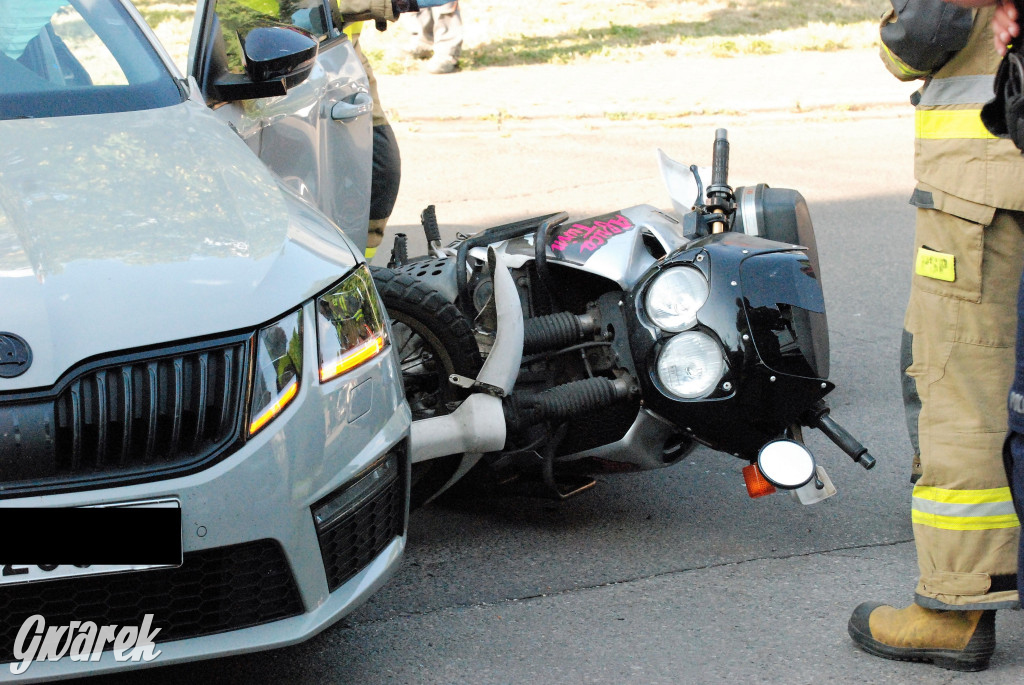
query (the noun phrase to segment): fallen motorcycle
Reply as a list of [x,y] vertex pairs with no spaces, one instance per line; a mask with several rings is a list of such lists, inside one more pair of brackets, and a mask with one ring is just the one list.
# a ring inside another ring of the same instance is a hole
[[760,185],[732,189],[727,183],[729,146],[724,128],[717,130],[709,185],[705,186],[705,170],[678,164],[659,151],[661,167],[678,217],[645,204],[571,223],[563,212],[494,227],[443,246],[432,206],[422,216],[430,254],[409,260],[405,236],[397,236],[389,269],[376,269],[373,277],[390,316],[393,341],[399,351],[406,396],[412,409],[413,505],[423,504],[471,472],[487,473],[493,483],[525,483],[559,499],[590,488],[597,473],[660,468],[680,462],[698,443],[749,462],[743,473],[751,497],[787,489],[807,505],[836,492],[827,474],[803,442],[803,428],[818,429],[867,470],[876,462],[861,444],[833,420],[824,399],[830,391],[828,331],[814,233],[806,203],[797,191]]

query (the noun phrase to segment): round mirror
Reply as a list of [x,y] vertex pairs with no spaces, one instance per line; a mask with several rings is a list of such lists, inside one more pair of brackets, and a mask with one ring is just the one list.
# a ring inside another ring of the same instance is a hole
[[815,476],[815,464],[813,456],[803,445],[791,440],[778,440],[766,444],[761,450],[758,456],[757,463],[759,469],[765,478],[775,486],[782,489],[796,489],[808,483]]

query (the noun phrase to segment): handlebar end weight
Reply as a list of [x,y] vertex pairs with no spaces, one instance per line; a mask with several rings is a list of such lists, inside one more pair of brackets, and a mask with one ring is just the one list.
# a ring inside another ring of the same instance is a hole
[[874,468],[876,464],[876,459],[872,456],[866,451],[858,457],[856,461],[866,470],[870,470]]

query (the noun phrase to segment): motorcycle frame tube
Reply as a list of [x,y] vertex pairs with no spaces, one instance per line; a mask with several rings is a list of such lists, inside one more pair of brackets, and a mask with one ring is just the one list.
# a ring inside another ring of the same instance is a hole
[[[473,393],[451,414],[414,421],[412,425],[410,450],[413,463],[464,452],[463,467],[468,459],[478,460],[482,454],[503,449],[506,437],[506,428],[501,398],[482,392]],[[495,303],[497,311],[498,325],[493,346],[477,378],[479,382],[500,388],[507,394],[514,388],[522,358],[524,328],[522,310],[517,289],[502,254],[490,248],[488,256],[492,264]]]
[[[628,294],[628,303],[624,309],[629,329],[629,342],[646,407],[680,427],[687,436],[712,448],[754,461],[759,450],[767,442],[777,438],[811,406],[835,387],[825,379],[797,376],[773,371],[762,362],[755,346],[741,287],[740,264],[747,258],[768,253],[793,251],[793,246],[739,233],[726,232],[701,239],[665,259],[647,273]],[[643,304],[647,285],[661,270],[684,264],[700,268],[710,280],[711,296],[699,313],[697,330],[710,334],[721,344],[727,359],[727,369],[717,387],[707,398],[683,400],[667,394],[656,377],[656,359],[661,347],[670,337],[645,319]]]

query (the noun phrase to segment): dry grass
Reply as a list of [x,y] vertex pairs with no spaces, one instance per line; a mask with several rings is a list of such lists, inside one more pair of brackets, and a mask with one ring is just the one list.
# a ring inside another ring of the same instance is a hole
[[[638,60],[650,57],[698,54],[726,57],[735,55],[871,47],[877,42],[877,19],[889,5],[888,0],[621,0],[553,0],[536,6],[543,7],[543,15],[522,10],[523,6],[495,0],[470,0],[461,6],[466,35],[462,63],[463,68],[545,63],[570,63],[582,60]],[[402,53],[410,37],[405,18],[382,35],[372,30],[364,33],[364,47],[383,73],[399,73],[420,68],[416,62]]]
[[[549,0],[544,3],[511,3],[506,0],[470,0],[462,5],[465,34],[462,68],[547,63],[570,63],[582,60],[637,60],[668,55],[695,54],[722,56],[814,50],[825,51],[873,46],[877,38],[877,19],[889,4],[888,0],[619,0]],[[134,1],[180,65],[184,63],[195,0],[138,0]],[[402,53],[410,38],[405,18],[382,34],[370,29],[364,31],[363,46],[381,73],[401,73],[421,68],[417,62]]]

